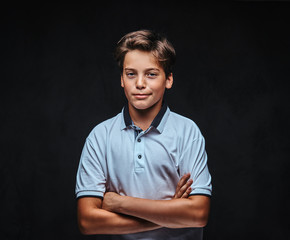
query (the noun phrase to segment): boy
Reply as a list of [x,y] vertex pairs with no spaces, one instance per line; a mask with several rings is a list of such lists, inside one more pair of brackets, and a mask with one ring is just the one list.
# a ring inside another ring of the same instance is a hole
[[211,189],[211,177],[208,170],[204,139],[195,123],[188,119],[170,111],[163,99],[165,89],[171,89],[173,82],[172,67],[175,60],[175,51],[172,45],[163,37],[149,30],[142,30],[126,34],[118,43],[115,54],[121,73],[121,85],[124,89],[128,103],[118,115],[97,125],[87,138],[82,154],[77,175],[76,194],[78,201],[78,219],[81,232],[85,234],[110,234],[113,239],[202,239],[202,228],[206,225],[209,212]]

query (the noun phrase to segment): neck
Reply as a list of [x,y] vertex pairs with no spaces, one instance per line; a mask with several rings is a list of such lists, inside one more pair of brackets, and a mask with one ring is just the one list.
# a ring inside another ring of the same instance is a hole
[[147,109],[137,109],[129,103],[128,105],[129,107],[129,113],[134,124],[139,127],[143,130],[145,130],[149,128],[151,123],[159,112],[160,111],[162,102],[159,102]]

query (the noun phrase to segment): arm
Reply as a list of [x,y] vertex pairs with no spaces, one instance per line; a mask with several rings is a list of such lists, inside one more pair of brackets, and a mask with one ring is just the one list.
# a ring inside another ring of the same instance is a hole
[[210,198],[206,196],[200,195],[195,195],[188,198],[183,198],[167,200],[154,200],[144,199],[117,195],[119,194],[108,192],[110,193],[106,193],[103,204],[103,209],[106,209],[110,211],[129,215],[144,219],[146,220],[165,227],[172,228],[199,227],[204,227],[207,223],[208,216],[209,212],[210,202]]
[[[102,208],[102,199],[93,197],[84,197],[78,199],[78,222],[80,230],[84,234],[124,234],[133,233],[152,230],[162,227],[157,224],[151,222],[137,217],[125,215],[108,211]],[[185,174],[180,180],[176,188],[176,191],[173,197],[174,199],[181,198],[187,198],[191,190],[190,185],[192,184],[192,180],[188,180],[191,174]]]
[[102,199],[93,197],[86,197],[78,199],[78,222],[80,230],[83,234],[125,234],[146,231],[155,229],[160,228],[160,226],[145,220],[134,217],[124,215],[107,211],[101,208],[102,203]]

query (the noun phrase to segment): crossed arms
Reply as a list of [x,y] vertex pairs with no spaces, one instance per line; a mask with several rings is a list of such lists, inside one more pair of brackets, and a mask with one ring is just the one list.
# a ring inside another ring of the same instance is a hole
[[176,188],[175,194],[171,200],[154,200],[137,198],[126,196],[121,196],[112,192],[105,193],[103,200],[99,198],[91,197],[78,198],[78,221],[80,229],[83,234],[126,234],[147,231],[157,229],[162,227],[173,228],[198,227],[202,227],[206,225],[209,213],[210,201],[209,197],[200,195],[188,196],[191,191],[190,185],[193,183],[190,178],[190,174],[185,174],[180,180]]

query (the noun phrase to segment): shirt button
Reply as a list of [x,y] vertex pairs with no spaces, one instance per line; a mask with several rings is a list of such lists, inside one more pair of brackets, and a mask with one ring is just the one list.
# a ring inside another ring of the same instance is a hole
[[138,158],[141,159],[142,157],[142,155],[138,155]]
[[141,142],[141,139],[140,138],[136,141]]

